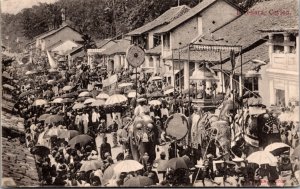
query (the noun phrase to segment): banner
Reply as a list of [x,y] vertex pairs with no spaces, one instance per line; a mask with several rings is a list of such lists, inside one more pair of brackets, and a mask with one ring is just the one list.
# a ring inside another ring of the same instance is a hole
[[50,66],[52,69],[56,69],[58,66],[56,62],[52,57],[48,51],[47,50],[47,55]]

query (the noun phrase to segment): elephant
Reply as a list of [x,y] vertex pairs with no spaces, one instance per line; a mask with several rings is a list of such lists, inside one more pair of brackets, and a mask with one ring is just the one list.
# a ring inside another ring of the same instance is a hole
[[156,158],[155,148],[158,143],[160,135],[159,134],[158,129],[152,119],[147,115],[146,115],[142,117],[137,117],[129,124],[128,128],[128,132],[130,151],[134,160],[139,161],[141,161],[141,158],[147,153],[149,156],[148,162],[151,164]]

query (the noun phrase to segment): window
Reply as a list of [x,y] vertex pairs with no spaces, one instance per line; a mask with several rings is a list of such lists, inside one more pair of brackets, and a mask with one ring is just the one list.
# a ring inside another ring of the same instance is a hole
[[149,59],[149,67],[154,67],[154,65],[153,58],[151,56]]
[[258,78],[254,77],[256,78],[245,78],[244,81],[244,87],[249,90],[252,91],[258,91]]
[[164,34],[163,37],[163,45],[164,49],[169,50],[170,48],[170,33],[166,33],[168,34]]
[[276,105],[279,106],[285,106],[285,91],[280,89],[276,89],[275,91],[276,99]]
[[161,43],[161,37],[158,35],[153,35],[153,47],[159,46]]
[[274,52],[277,53],[284,53],[284,48],[283,44],[284,42],[284,38],[283,34],[274,34],[272,43],[274,44]]
[[289,36],[290,40],[290,43],[291,41],[290,46],[290,52],[288,53],[292,53],[295,54],[296,52],[296,44],[297,46],[296,42],[296,38],[295,34],[290,34],[290,38]]

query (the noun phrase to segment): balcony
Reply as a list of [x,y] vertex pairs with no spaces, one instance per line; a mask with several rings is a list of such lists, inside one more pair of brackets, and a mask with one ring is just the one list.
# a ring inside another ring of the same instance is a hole
[[271,56],[271,68],[276,69],[278,69],[290,71],[294,71],[298,70],[298,66],[297,61],[296,54],[289,53],[285,54],[277,53],[272,53]]

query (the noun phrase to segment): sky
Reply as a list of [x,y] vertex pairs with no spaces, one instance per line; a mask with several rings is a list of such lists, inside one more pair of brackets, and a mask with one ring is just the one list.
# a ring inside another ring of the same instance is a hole
[[59,0],[1,0],[1,12],[6,13],[16,14],[21,11],[21,10],[25,8],[29,8],[33,6],[34,5],[38,5],[39,2],[44,3],[53,3]]

